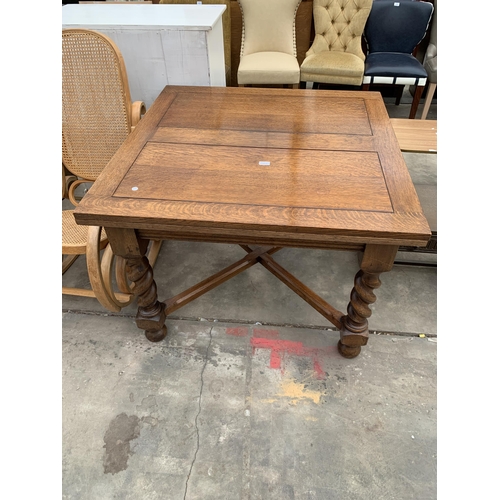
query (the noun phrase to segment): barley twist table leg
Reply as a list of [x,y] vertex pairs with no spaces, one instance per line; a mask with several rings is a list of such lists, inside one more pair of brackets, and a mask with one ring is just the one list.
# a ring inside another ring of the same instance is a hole
[[146,338],[153,342],[161,341],[167,334],[167,329],[164,323],[166,317],[165,304],[158,301],[156,284],[153,278],[153,270],[146,256],[148,241],[138,237],[134,229],[111,228],[106,227],[106,232],[114,253],[126,259],[126,270],[127,278],[134,284],[133,291],[138,301],[138,309],[136,317],[136,324],[138,328],[145,330]]
[[145,330],[145,335],[149,341],[156,342],[164,339],[167,333],[167,329],[164,323],[166,315],[165,312],[165,304],[158,301],[156,284],[153,278],[153,272],[148,260],[145,256],[140,257],[130,258],[126,260],[126,270],[128,279],[135,283],[134,292],[136,294],[138,302],[138,311],[136,317],[136,323],[138,327]]
[[361,265],[361,269],[356,275],[347,310],[347,315],[342,317],[342,326],[338,346],[340,354],[347,358],[353,358],[360,354],[362,346],[367,344],[369,332],[368,327],[368,319],[372,313],[369,306],[377,300],[373,290],[381,286],[379,275],[383,272],[389,271],[392,267],[398,248],[397,246],[381,245],[366,245]]

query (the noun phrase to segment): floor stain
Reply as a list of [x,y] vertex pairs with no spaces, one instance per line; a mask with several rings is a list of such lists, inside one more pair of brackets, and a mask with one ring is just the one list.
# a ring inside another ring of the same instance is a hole
[[152,412],[156,410],[157,410],[158,406],[156,400],[156,398],[152,395],[142,399],[141,405],[136,405],[137,412],[138,411],[147,411],[151,413]]
[[104,474],[109,473],[114,474],[127,469],[128,463],[128,459],[131,453],[130,446],[130,441],[139,437],[140,432],[139,419],[136,415],[127,416],[124,412],[114,418],[110,423],[108,428],[104,436],[105,447],[104,464]]
[[315,404],[319,404],[322,394],[320,391],[316,391],[310,390],[305,389],[305,385],[297,382],[293,380],[283,380],[281,386],[281,391],[278,396],[290,398],[293,404],[297,404],[297,401],[311,399]]
[[273,403],[277,401],[281,398],[288,398],[291,404],[296,405],[299,401],[303,402],[310,400],[316,404],[319,404],[323,394],[321,391],[305,390],[305,384],[302,384],[290,379],[286,379],[281,382],[281,391],[277,394],[277,398],[270,398],[262,401],[266,403]]

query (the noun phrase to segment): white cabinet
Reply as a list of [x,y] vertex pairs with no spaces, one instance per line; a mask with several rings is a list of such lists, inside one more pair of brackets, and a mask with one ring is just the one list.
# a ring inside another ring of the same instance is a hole
[[91,29],[107,35],[115,42],[122,53],[126,65],[132,101],[143,100],[148,109],[166,85],[226,86],[222,18],[226,5],[169,5],[165,4],[125,5],[74,4],[62,6],[62,27]]

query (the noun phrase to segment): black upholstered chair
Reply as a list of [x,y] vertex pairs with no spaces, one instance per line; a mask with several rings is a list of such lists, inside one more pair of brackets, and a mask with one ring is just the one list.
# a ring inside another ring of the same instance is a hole
[[363,90],[369,90],[371,84],[408,85],[416,85],[409,118],[415,118],[421,96],[427,80],[427,73],[424,66],[411,54],[424,37],[427,31],[434,8],[430,2],[420,1],[375,0],[365,27],[364,35],[366,40],[368,53],[365,62],[365,68],[363,80]]

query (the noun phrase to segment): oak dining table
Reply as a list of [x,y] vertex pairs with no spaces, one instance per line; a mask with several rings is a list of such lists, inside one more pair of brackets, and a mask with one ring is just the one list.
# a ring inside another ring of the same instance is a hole
[[[264,266],[332,323],[339,331],[338,350],[346,358],[358,356],[369,337],[368,319],[376,297],[374,291],[381,285],[380,273],[391,271],[399,246],[426,246],[431,234],[380,92],[238,87],[210,87],[166,86],[142,119],[111,160],[73,213],[78,224],[104,227],[114,254],[125,259],[127,276],[132,284],[138,307],[135,322],[150,341],[161,341],[168,334],[164,319],[174,311],[255,264]],[[175,296],[160,302],[152,268],[146,256],[149,241],[167,239],[233,244],[241,246],[242,256],[240,260]],[[331,305],[279,264],[271,256],[284,247],[314,248],[360,252],[359,270],[353,278],[353,287],[345,312]]]

